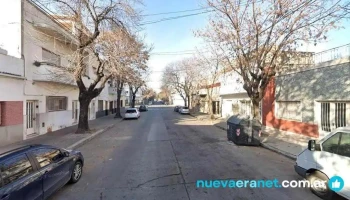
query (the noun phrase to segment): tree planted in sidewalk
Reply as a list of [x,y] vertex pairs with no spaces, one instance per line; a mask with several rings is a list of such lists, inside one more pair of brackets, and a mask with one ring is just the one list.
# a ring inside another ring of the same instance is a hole
[[[107,30],[111,30],[117,26],[128,32],[140,19],[138,11],[134,7],[142,1],[137,0],[96,0],[92,1],[86,0],[37,0],[43,4],[55,11],[58,15],[67,16],[69,21],[73,22],[72,29],[73,41],[71,45],[75,51],[73,55],[70,55],[70,64],[67,66],[58,66],[52,65],[73,75],[74,80],[79,89],[79,97],[80,107],[78,127],[76,133],[84,133],[89,130],[88,119],[88,110],[91,100],[99,95],[104,88],[107,82],[113,75],[110,70],[111,66],[103,56],[103,52],[100,51],[98,41],[101,33]],[[93,65],[93,76],[89,77],[86,73],[89,65]],[[90,57],[87,62],[85,58]]]
[[199,80],[200,68],[197,63],[195,58],[186,58],[179,61],[174,62],[167,65],[163,74],[162,81],[163,85],[173,89],[179,94],[184,101],[185,106],[191,107],[191,99],[193,92],[195,92]]
[[109,72],[114,80],[115,87],[117,88],[117,106],[115,118],[121,118],[122,116],[120,111],[121,103],[121,95],[123,91],[126,84],[130,84],[139,80],[135,78],[135,73],[138,71],[146,71],[147,67],[146,63],[149,57],[149,52],[152,50],[146,46],[141,38],[134,34],[130,34],[123,29],[117,28],[110,31],[104,33],[99,44],[100,49],[103,53],[103,57],[107,60],[110,67]]
[[253,108],[251,114],[253,118],[259,119],[259,104],[263,97],[267,86],[272,77],[278,72],[282,70],[290,70],[284,67],[288,64],[296,64],[295,60],[299,60],[301,56],[307,59],[312,56],[307,53],[297,52],[296,49],[305,42],[312,41],[316,43],[322,40],[330,29],[335,28],[340,19],[344,17],[343,1],[338,1],[326,0],[322,1],[314,0],[247,0],[206,0],[207,4],[214,12],[210,18],[208,26],[204,30],[198,31],[196,35],[203,38],[221,52],[224,52],[222,62],[241,76],[243,81],[243,87],[246,91],[252,102]]

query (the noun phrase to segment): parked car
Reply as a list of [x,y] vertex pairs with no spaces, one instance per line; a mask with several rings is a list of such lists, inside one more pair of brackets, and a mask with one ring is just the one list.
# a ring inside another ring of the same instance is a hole
[[[350,127],[343,127],[335,130],[318,142],[314,140],[310,140],[308,144],[308,148],[303,151],[297,156],[296,163],[294,167],[296,172],[301,176],[309,180],[311,184],[317,180],[320,181],[327,181],[326,187],[310,187],[311,191],[318,196],[324,199],[331,199],[335,194],[334,189],[332,191],[327,183],[331,180],[331,186],[337,181],[339,187],[343,182],[344,186],[340,191],[335,191],[341,196],[350,199]],[[331,178],[337,175],[339,177]]]
[[139,108],[140,113],[141,112],[144,111],[148,111],[148,107],[145,105],[141,105]]
[[179,111],[180,114],[189,114],[189,108],[187,107],[181,107]]
[[181,106],[175,106],[174,109],[175,112],[178,112]]
[[0,191],[0,198],[8,200],[33,200],[46,199],[56,191],[63,187],[67,182],[74,183],[79,181],[82,175],[84,160],[83,155],[78,151],[67,150],[47,145],[29,145],[0,154],[1,177],[0,182],[1,186]]
[[140,111],[139,113],[138,109],[134,108],[127,108],[126,111],[124,119],[138,119],[140,116]]

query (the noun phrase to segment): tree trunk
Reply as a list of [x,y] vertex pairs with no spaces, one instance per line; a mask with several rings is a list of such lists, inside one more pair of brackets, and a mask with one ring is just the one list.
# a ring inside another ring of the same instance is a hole
[[187,106],[187,102],[186,98],[182,99],[184,100],[184,106],[186,107]]
[[191,101],[190,103],[191,99],[189,95],[187,96],[188,106],[189,110],[190,109],[191,103]]
[[85,93],[85,94],[80,92],[79,99],[80,106],[79,119],[78,128],[76,132],[77,133],[85,133],[90,130],[89,129],[88,119],[89,105],[92,99],[88,97],[89,95]]
[[121,111],[121,96],[122,90],[119,90],[118,88],[117,93],[117,104],[116,113],[114,118],[122,118]]
[[260,110],[259,106],[260,102],[261,101],[254,99],[256,100],[252,100],[252,109],[251,111],[252,119],[257,119],[255,120],[261,121]]
[[135,108],[135,103],[136,95],[134,93],[132,96],[132,108]]

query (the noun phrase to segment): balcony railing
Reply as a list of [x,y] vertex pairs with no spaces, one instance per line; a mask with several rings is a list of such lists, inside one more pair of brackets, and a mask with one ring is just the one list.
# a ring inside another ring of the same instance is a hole
[[334,48],[324,51],[320,52],[315,54],[314,57],[315,64],[317,64],[325,62],[343,58],[350,57],[350,44],[346,44],[348,45],[345,45]]

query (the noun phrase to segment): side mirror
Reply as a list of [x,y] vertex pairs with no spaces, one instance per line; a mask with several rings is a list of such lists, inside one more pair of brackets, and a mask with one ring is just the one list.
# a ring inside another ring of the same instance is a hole
[[64,151],[63,154],[65,157],[69,157],[70,155],[71,154],[67,151]]
[[313,151],[317,150],[316,149],[316,141],[314,140],[309,140],[308,143],[308,150]]

